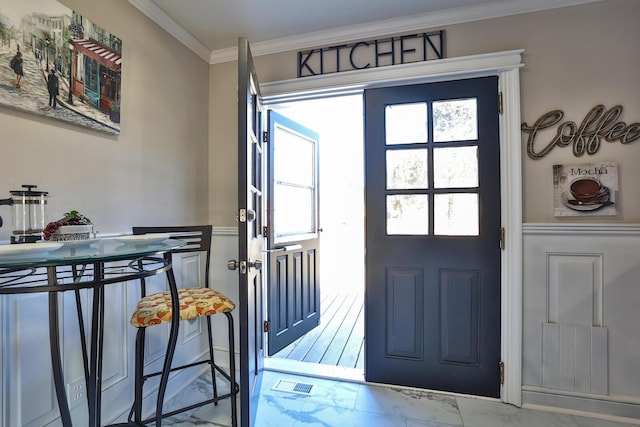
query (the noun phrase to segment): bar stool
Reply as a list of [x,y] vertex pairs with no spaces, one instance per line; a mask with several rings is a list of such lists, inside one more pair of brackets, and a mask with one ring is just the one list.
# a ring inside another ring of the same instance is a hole
[[[132,227],[133,235],[152,233],[167,233],[173,238],[189,242],[184,247],[174,250],[172,254],[181,253],[197,253],[204,252],[206,256],[205,273],[203,287],[178,289],[180,321],[196,319],[202,317],[206,318],[209,353],[207,359],[175,367],[169,366],[169,373],[180,370],[205,364],[209,364],[213,388],[211,398],[163,414],[163,407],[166,385],[161,382],[154,416],[143,420],[142,415],[143,388],[146,380],[152,377],[162,375],[163,371],[144,373],[145,332],[147,327],[166,322],[171,322],[172,315],[171,296],[169,291],[146,295],[146,279],[141,279],[141,298],[131,318],[131,324],[137,328],[135,351],[135,367],[134,402],[129,415],[129,422],[141,425],[155,421],[159,427],[162,419],[180,413],[212,403],[216,406],[222,399],[230,399],[232,427],[237,427],[237,406],[236,399],[239,389],[236,379],[234,351],[234,330],[232,312],[235,307],[233,301],[209,287],[209,270],[211,247],[212,225],[198,226]],[[226,316],[228,326],[229,368],[228,373],[215,363],[211,322],[211,316],[221,312]],[[229,382],[230,392],[219,396],[216,376],[216,371]],[[178,336],[170,336],[168,346],[175,348]]]

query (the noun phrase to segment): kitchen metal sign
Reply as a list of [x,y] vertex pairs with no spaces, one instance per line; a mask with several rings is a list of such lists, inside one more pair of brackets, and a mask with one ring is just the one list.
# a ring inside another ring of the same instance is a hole
[[337,45],[298,52],[297,69],[297,77],[303,77],[357,70],[438,59],[443,59],[445,55],[445,30],[432,32],[406,35],[382,39]]

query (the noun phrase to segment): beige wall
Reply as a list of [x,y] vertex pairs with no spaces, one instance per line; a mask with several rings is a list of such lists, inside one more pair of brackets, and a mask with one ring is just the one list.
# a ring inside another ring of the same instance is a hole
[[[79,0],[64,0],[64,4],[123,39],[122,118],[120,135],[114,136],[0,107],[1,151],[0,198],[8,198],[10,190],[20,189],[21,184],[37,184],[39,189],[50,192],[48,215],[50,220],[58,219],[67,210],[77,209],[91,218],[100,232],[107,233],[129,232],[132,225],[188,224],[208,221],[208,68],[208,64],[145,17],[125,0],[90,2]],[[11,227],[11,208],[3,205],[0,212],[6,223],[0,230],[0,240],[8,240]]]
[[[635,53],[640,34],[637,18],[640,14],[640,2],[633,0],[611,0],[592,4],[443,27],[446,31],[447,57],[455,57],[524,48],[524,67],[520,71],[521,83],[522,121],[531,124],[548,111],[558,109],[565,111],[565,119],[580,123],[589,110],[598,103],[610,107],[619,104],[625,108],[621,119],[627,123],[640,122],[640,83],[636,73],[640,66],[640,57]],[[521,144],[523,148],[524,198],[524,222],[559,222],[553,215],[552,165],[608,161],[618,162],[620,175],[619,216],[605,218],[599,221],[640,222],[640,201],[635,186],[638,176],[636,165],[640,160],[640,140],[630,144],[605,143],[594,156],[574,157],[570,147],[556,148],[541,160],[532,160],[525,153],[526,135],[522,134]],[[222,128],[213,123],[211,146],[216,170],[211,172],[227,180],[236,173],[235,152],[235,127],[229,126],[225,116],[219,120]],[[254,58],[259,79],[262,83],[296,78],[296,51]],[[211,66],[210,82],[221,90],[212,89],[211,110],[223,111],[236,97],[223,88],[236,87],[235,62]],[[213,221],[215,225],[235,225],[236,187],[227,184],[212,191]],[[540,134],[537,144],[547,143],[555,133],[555,129]]]
[[[51,193],[48,215],[54,219],[67,210],[76,209],[86,212],[103,232],[125,232],[132,224],[210,222],[217,226],[235,226],[237,158],[236,139],[236,61],[210,66],[146,18],[124,0],[89,4],[79,0],[67,0],[65,4],[92,19],[123,39],[122,130],[120,136],[111,136],[0,107],[0,126],[2,130],[3,167],[0,171],[0,198],[9,197],[9,191],[31,182]],[[589,109],[600,102],[608,107],[621,103],[625,109],[622,119],[628,122],[640,121],[639,83],[636,77],[640,59],[634,52],[640,32],[635,20],[640,14],[640,3],[633,0],[611,0],[582,6],[444,27],[447,33],[447,56],[452,57],[519,48],[524,48],[524,67],[521,71],[522,99],[522,121],[532,124],[541,114],[553,109],[565,110],[565,119],[580,122]],[[640,142],[624,145],[617,143],[605,143],[596,155],[575,159],[569,148],[556,148],[542,160],[532,160],[523,154],[525,222],[555,222],[551,189],[551,166],[556,163],[578,163],[590,161],[617,161],[620,166],[620,216],[605,221],[640,222],[640,198],[635,197],[635,165],[640,158]],[[296,51],[254,58],[259,77],[263,83],[296,77]],[[7,223],[0,230],[0,240],[8,240],[10,209],[2,206],[0,213]],[[541,141],[550,139],[551,134],[541,134]]]
[[210,118],[209,127],[210,143],[209,162],[210,218],[214,226],[237,226],[235,221],[237,205],[237,152],[237,79],[238,73],[236,60],[211,67],[209,72],[210,102]]

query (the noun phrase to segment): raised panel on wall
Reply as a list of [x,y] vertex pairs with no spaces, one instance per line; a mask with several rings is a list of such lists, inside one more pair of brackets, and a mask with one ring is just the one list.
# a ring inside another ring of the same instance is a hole
[[128,309],[127,302],[127,284],[136,285],[138,284],[132,282],[128,283],[120,284],[104,287],[104,295],[105,307],[108,307],[108,313],[105,318],[105,324],[109,326],[105,328],[104,337],[104,344],[105,354],[109,355],[103,359],[102,380],[103,392],[115,386],[118,382],[127,380],[129,370],[127,357],[133,350],[129,351],[128,333],[132,327],[129,320],[133,311]]
[[603,326],[603,254],[550,253],[548,257],[548,322],[580,325]]
[[[236,259],[238,251],[238,240],[237,227],[214,227],[212,245],[211,268],[211,286],[225,295],[237,304],[239,300],[238,273],[227,269],[227,260]],[[214,332],[214,342],[216,347],[226,352],[228,350],[227,331],[225,322],[214,322],[213,328]],[[235,344],[239,350],[239,321],[234,322],[235,338]],[[224,363],[225,356],[220,363]],[[236,310],[232,314],[236,316]],[[237,349],[233,350],[237,353]]]
[[[164,357],[169,334],[169,323],[163,323],[146,328],[145,337],[145,366],[153,365],[157,370],[161,368],[161,362]],[[165,275],[147,277],[147,295],[157,292],[161,292],[167,289],[167,281]],[[178,278],[178,273],[174,272]]]
[[[133,399],[132,392],[134,379],[133,374],[134,337],[136,330],[130,323],[130,318],[138,299],[139,281],[130,281],[107,286],[104,288],[105,296],[105,318],[104,351],[102,374],[102,411],[106,420],[122,411],[122,408],[130,407]],[[118,270],[124,272],[128,269],[122,265]],[[87,408],[81,406],[83,418]],[[65,355],[69,354],[70,349],[66,348]],[[74,328],[70,324],[70,329]],[[74,419],[78,418],[74,414]]]
[[[174,254],[174,265],[179,264],[178,272],[180,276],[175,276],[180,288],[192,288],[204,286],[204,274],[203,257],[199,254],[184,254],[179,258]],[[205,319],[200,318],[195,321],[185,322],[181,322],[180,327],[181,343],[184,344],[203,336]]]
[[588,393],[608,393],[607,374],[608,365],[607,348],[607,329],[602,327],[603,323],[603,254],[568,253],[550,253],[547,257],[548,284],[547,301],[548,322],[543,324],[543,371],[542,382],[543,386],[555,389]]
[[390,357],[396,357],[420,359],[424,359],[424,323],[423,318],[424,314],[424,274],[422,269],[400,268],[388,268],[386,275],[386,315],[387,319],[386,342],[386,354]]
[[10,410],[6,413],[8,426],[43,426],[58,418],[58,409],[53,384],[50,353],[48,323],[47,294],[31,294],[15,296],[2,296],[2,313],[6,322],[6,333],[2,334],[3,346],[2,351],[6,369],[3,384],[2,403]]

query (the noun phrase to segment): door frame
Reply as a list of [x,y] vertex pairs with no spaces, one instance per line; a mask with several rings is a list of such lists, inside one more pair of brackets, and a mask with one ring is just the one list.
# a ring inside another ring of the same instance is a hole
[[505,247],[501,254],[501,359],[504,363],[504,383],[501,388],[501,401],[518,406],[522,406],[522,179],[520,95],[519,68],[524,66],[522,59],[523,49],[421,62],[309,77],[261,84],[264,106],[296,99],[320,98],[338,94],[361,93],[365,88],[433,82],[495,75],[499,77],[499,90],[502,94],[502,113],[500,117],[500,174],[502,226],[505,230]]

